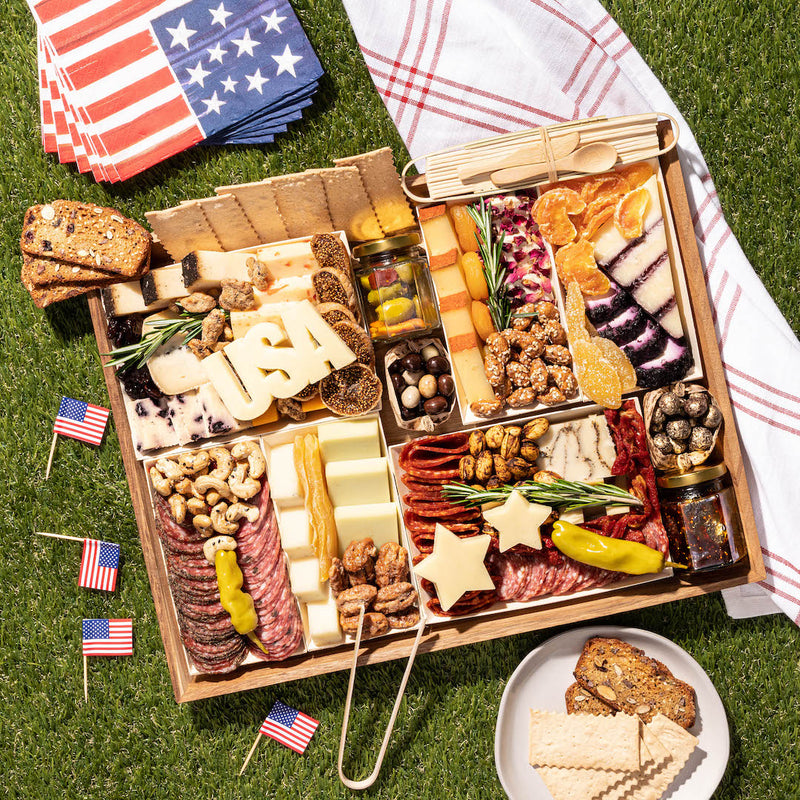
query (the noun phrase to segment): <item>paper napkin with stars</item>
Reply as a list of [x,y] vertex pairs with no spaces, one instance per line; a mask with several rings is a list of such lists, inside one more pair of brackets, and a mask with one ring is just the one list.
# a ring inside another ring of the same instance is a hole
[[57,152],[61,162],[75,161],[80,171],[91,171],[97,180],[121,181],[195,144],[267,143],[300,117],[311,101],[323,71],[288,0],[139,0],[110,4],[100,0],[27,0],[39,26],[39,69],[43,143],[47,152]]

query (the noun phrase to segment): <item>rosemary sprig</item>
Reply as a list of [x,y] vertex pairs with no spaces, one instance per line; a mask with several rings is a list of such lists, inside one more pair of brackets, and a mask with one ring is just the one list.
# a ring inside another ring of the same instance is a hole
[[482,197],[476,206],[468,205],[467,210],[477,227],[476,237],[483,265],[483,273],[486,280],[488,291],[487,303],[494,326],[498,332],[510,327],[511,306],[505,281],[506,270],[501,260],[502,250],[505,234],[501,232],[493,242],[490,204]]
[[620,505],[639,506],[643,503],[636,497],[623,489],[612,484],[597,484],[559,479],[549,483],[527,481],[514,485],[504,485],[491,490],[480,489],[462,483],[446,484],[443,488],[443,496],[455,503],[472,506],[477,506],[487,503],[505,501],[513,490],[519,491],[528,501],[564,510],[572,510],[597,505],[613,506]]
[[207,313],[182,311],[177,319],[164,319],[154,320],[148,323],[149,329],[138,343],[115,349],[108,354],[112,357],[108,365],[123,369],[144,366],[161,346],[177,335],[184,335],[184,345],[191,340],[200,337],[202,333],[202,323]]

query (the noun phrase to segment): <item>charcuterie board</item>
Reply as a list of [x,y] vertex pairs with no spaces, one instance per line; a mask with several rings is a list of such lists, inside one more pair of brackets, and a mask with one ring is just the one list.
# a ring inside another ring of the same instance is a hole
[[[680,265],[681,313],[691,321],[691,338],[695,364],[692,377],[702,375],[728,423],[716,443],[726,464],[739,508],[747,556],[726,570],[684,580],[673,574],[659,574],[659,580],[612,586],[598,591],[552,597],[545,603],[511,605],[500,612],[455,619],[438,618],[425,634],[420,646],[423,653],[583,620],[690,597],[762,579],[764,571],[740,445],[731,410],[677,151],[673,148],[659,157],[660,173],[671,213],[670,229]],[[157,530],[147,464],[135,448],[119,381],[112,366],[103,367],[116,425],[176,701],[181,702],[269,685],[348,668],[352,643],[345,639],[320,647],[303,647],[297,654],[280,661],[246,660],[234,672],[222,675],[204,674],[192,668],[186,654],[170,585],[170,576]],[[408,656],[416,630],[399,630],[366,642],[362,663],[374,663]],[[379,411],[382,459],[419,433],[399,426],[394,410],[385,396]],[[113,348],[107,334],[105,310],[99,296],[88,299],[100,353],[108,353]],[[468,416],[462,406],[436,428],[437,433],[457,432],[484,423]],[[390,501],[400,514],[398,458],[387,458],[392,481]],[[580,416],[593,408],[587,398],[579,397],[567,413]],[[519,412],[520,425],[536,416],[548,416],[548,408],[536,408]],[[673,135],[669,123],[658,124],[662,147],[670,145]],[[386,346],[377,346],[375,374],[383,376]],[[264,441],[268,451],[273,428],[253,430],[252,435],[266,434]],[[432,621],[426,609],[422,608],[420,625]],[[401,530],[401,541],[408,546],[407,531]],[[234,430],[233,436],[251,435]],[[631,394],[638,400],[644,392]]]

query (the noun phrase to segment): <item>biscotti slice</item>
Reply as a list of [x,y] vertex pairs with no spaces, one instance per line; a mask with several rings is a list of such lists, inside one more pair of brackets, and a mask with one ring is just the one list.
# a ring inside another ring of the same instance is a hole
[[79,283],[61,284],[55,283],[44,286],[37,286],[31,281],[30,265],[23,263],[21,274],[21,281],[30,294],[36,306],[43,309],[53,303],[68,299],[85,294],[93,290],[107,286],[117,279],[115,278],[103,281],[96,281],[88,283]]
[[586,642],[574,672],[575,679],[581,687],[619,711],[640,716],[646,722],[650,722],[659,712],[688,730],[695,722],[696,706],[694,689],[688,684],[676,678],[664,664],[648,656],[641,650],[619,639],[599,637],[593,637]]
[[591,714],[597,716],[613,716],[616,712],[616,710],[599,698],[584,689],[576,682],[568,687],[565,693],[565,701],[568,714],[581,713]]
[[54,258],[91,268],[129,277],[142,273],[144,264],[148,263],[150,251],[150,236],[144,228],[133,220],[123,217],[117,210],[74,201],[56,200],[49,204],[33,206],[26,211],[20,242],[21,249],[28,254]]
[[[28,274],[33,285],[44,287],[56,284],[88,283],[98,281],[106,282],[110,280],[119,280],[119,276],[107,271],[83,266],[59,259],[40,256],[34,256],[23,252],[23,262],[29,264]],[[141,271],[130,277],[137,279],[145,274],[149,268],[149,261],[144,261],[141,266]]]

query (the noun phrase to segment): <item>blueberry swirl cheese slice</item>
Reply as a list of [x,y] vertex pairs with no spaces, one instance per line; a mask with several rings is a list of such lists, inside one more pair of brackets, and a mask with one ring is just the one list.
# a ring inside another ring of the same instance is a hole
[[594,240],[596,261],[603,271],[629,291],[638,305],[655,318],[668,334],[677,339],[685,336],[676,299],[665,229],[656,176],[654,175],[644,185],[650,196],[642,236],[629,240],[622,235],[612,220],[608,222],[598,233]]

